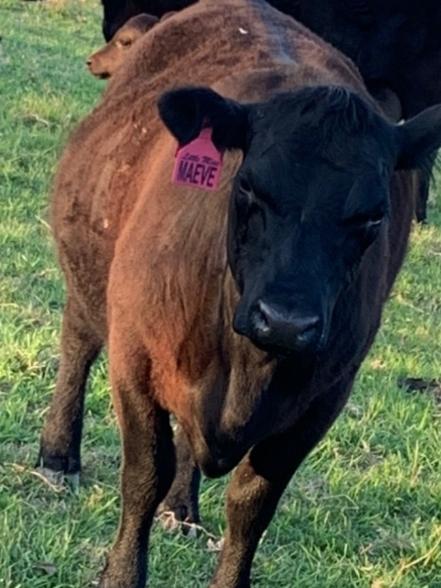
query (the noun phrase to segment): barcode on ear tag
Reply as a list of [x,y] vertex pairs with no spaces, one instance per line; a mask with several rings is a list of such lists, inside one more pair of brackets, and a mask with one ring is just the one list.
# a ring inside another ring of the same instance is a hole
[[204,190],[211,191],[217,190],[219,185],[222,168],[223,156],[222,152],[217,149],[212,140],[212,128],[204,128],[196,139],[185,145],[179,147],[176,154],[175,163],[172,176],[172,182],[178,185],[193,186]]

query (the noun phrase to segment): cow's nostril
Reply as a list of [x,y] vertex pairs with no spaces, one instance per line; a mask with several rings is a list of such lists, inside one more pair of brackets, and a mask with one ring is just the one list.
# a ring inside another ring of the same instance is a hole
[[297,316],[281,308],[275,307],[261,300],[257,302],[254,312],[252,314],[252,325],[255,341],[265,347],[272,346],[279,348],[302,350],[314,345],[318,342],[321,329],[321,322],[319,316],[315,315],[303,315]]
[[320,321],[319,316],[312,316],[308,317],[300,317],[289,320],[294,333],[300,338],[309,336],[315,332]]
[[89,58],[86,60],[86,64],[89,68],[92,64],[92,59],[90,58]]
[[319,343],[321,331],[321,323],[319,317],[315,316],[304,317],[303,318],[294,320],[292,327],[296,346],[299,350],[306,349]]
[[253,314],[252,322],[255,330],[260,334],[265,335],[271,331],[271,315],[266,313],[266,304],[259,301],[257,308]]

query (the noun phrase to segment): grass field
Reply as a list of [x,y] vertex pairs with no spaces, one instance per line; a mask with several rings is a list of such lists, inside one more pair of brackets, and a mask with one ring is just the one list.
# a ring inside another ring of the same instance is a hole
[[[70,129],[97,101],[104,85],[89,76],[84,65],[85,56],[101,43],[98,0],[41,3],[0,0],[0,184],[0,588],[81,588],[93,585],[117,524],[119,495],[118,486],[119,439],[109,400],[105,360],[95,369],[87,402],[83,481],[78,493],[53,488],[42,482],[32,469],[37,453],[39,433],[53,388],[57,365],[59,325],[63,303],[63,286],[53,253],[47,218],[48,190],[57,159]],[[441,392],[409,395],[396,385],[402,375],[437,379],[441,371],[441,197],[430,209],[430,225],[414,231],[411,251],[385,315],[384,325],[358,379],[353,399],[332,431],[303,466],[289,488],[259,550],[254,567],[255,585],[264,588],[441,588]],[[206,587],[217,556],[209,551],[205,534],[195,539],[165,533],[158,525],[152,534],[151,588]],[[222,535],[224,480],[203,483],[201,501],[205,527],[216,536]]]

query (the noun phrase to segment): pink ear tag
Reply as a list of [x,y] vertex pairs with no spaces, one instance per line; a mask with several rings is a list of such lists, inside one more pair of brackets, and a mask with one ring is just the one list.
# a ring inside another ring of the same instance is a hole
[[172,180],[173,184],[197,187],[207,191],[213,191],[218,189],[223,161],[223,154],[215,146],[212,140],[212,128],[204,128],[196,139],[185,145],[179,147],[176,153],[175,163],[172,176]]

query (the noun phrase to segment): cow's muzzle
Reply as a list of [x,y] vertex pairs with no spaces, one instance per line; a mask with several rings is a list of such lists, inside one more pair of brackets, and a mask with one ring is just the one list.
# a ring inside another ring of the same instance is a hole
[[252,309],[246,321],[242,321],[236,314],[234,328],[238,333],[247,336],[257,347],[276,355],[285,355],[293,353],[304,353],[309,354],[318,352],[322,342],[323,321],[317,314],[309,312],[289,311],[263,300],[259,300]]

